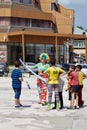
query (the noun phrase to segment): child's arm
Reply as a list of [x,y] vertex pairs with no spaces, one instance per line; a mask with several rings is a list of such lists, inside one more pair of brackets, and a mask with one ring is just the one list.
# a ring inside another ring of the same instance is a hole
[[22,83],[23,79],[22,76],[21,78],[20,76],[19,79]]
[[68,80],[68,84],[66,90],[66,91],[70,91],[71,89],[70,80]]

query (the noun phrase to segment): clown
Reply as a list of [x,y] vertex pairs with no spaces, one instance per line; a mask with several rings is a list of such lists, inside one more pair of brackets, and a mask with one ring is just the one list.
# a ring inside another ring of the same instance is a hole
[[[47,53],[41,53],[39,59],[40,59],[40,63],[38,63],[32,68],[38,68],[38,74],[42,77],[46,79],[47,78],[44,74],[43,72],[49,67],[49,63],[50,59]],[[39,95],[39,97],[40,101],[37,103],[44,105],[46,104],[46,84],[44,83],[39,79],[37,79],[37,87]]]

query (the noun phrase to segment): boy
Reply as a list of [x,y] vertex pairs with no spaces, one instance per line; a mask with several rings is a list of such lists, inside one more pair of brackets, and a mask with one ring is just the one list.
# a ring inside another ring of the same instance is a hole
[[20,71],[19,67],[20,69],[20,65],[19,61],[16,61],[15,64],[15,68],[12,72],[11,76],[12,80],[12,87],[14,91],[15,95],[15,107],[17,108],[22,107],[22,104],[20,102],[20,98],[22,86],[21,85],[22,81],[23,81],[21,69]]
[[76,67],[76,71],[78,74],[79,85],[78,98],[79,96],[78,101],[79,107],[82,107],[84,103],[84,101],[82,99],[82,92],[83,84],[83,80],[85,76],[85,75],[82,71],[81,73],[82,66],[81,65],[77,65]]

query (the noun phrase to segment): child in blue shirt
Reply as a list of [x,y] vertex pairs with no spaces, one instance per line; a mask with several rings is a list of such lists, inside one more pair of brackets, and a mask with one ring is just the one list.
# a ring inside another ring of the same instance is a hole
[[21,69],[20,71],[19,67],[20,69],[20,65],[19,61],[16,61],[15,64],[15,68],[12,72],[11,76],[12,80],[12,87],[14,91],[15,95],[15,107],[22,107],[22,104],[20,102],[20,98],[22,86],[22,81],[23,81]]

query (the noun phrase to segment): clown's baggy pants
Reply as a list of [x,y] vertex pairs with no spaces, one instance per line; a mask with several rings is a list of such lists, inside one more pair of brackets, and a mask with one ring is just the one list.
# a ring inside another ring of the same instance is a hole
[[46,103],[46,93],[47,95],[46,90],[46,84],[44,83],[39,79],[38,78],[37,85],[38,90],[40,101],[44,106],[44,103]]

